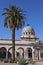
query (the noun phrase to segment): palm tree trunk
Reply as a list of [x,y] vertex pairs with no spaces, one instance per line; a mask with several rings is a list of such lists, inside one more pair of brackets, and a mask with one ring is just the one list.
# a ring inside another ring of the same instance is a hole
[[13,46],[12,51],[12,58],[15,62],[15,27],[12,31],[12,48]]

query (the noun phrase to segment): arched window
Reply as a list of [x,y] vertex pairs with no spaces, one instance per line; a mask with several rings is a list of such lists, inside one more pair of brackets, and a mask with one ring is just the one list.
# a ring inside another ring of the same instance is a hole
[[26,33],[27,35],[27,32]]

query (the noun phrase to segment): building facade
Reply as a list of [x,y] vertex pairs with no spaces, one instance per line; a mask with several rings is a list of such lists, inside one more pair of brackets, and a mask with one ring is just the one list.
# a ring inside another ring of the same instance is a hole
[[[18,58],[30,59],[37,60],[43,60],[43,41],[42,41],[38,38],[36,37],[34,29],[29,25],[27,25],[27,26],[23,28],[20,38],[20,40],[15,40],[15,57]],[[0,39],[0,58],[6,58],[7,55],[9,57],[7,58],[12,58],[12,40],[6,39]]]

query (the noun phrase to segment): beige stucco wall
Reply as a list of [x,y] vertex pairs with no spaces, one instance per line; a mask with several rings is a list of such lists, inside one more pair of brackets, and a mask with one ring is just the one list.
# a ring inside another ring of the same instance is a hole
[[[19,51],[19,52],[21,51],[17,49],[20,48],[20,47],[24,49],[24,58],[27,58],[28,60],[28,54],[27,49],[30,48],[32,49],[32,59],[36,59],[34,57],[34,51],[35,51],[32,45],[31,46],[32,43],[37,44],[39,44],[39,40],[35,41],[23,40],[19,39],[21,40],[16,40],[15,43],[15,55],[16,57],[16,52]],[[7,52],[9,48],[12,47],[12,40],[6,40],[0,39],[0,48],[5,47],[7,50]],[[12,55],[12,50],[13,49],[9,50]],[[38,55],[40,56],[40,54]],[[21,52],[22,54],[22,51]],[[41,59],[42,58],[40,58],[40,59]]]

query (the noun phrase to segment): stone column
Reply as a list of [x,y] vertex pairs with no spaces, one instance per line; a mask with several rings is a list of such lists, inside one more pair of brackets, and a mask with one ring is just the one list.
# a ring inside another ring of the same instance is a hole
[[34,49],[32,49],[32,58],[34,61]]
[[26,59],[26,51],[24,51],[24,59]]
[[39,51],[39,60],[41,60],[40,49]]
[[38,54],[38,60],[40,60],[40,52],[39,54],[40,50],[41,49],[37,48]]
[[6,60],[8,60],[8,48],[6,51]]
[[24,52],[24,59],[28,59],[28,53],[25,49]]

